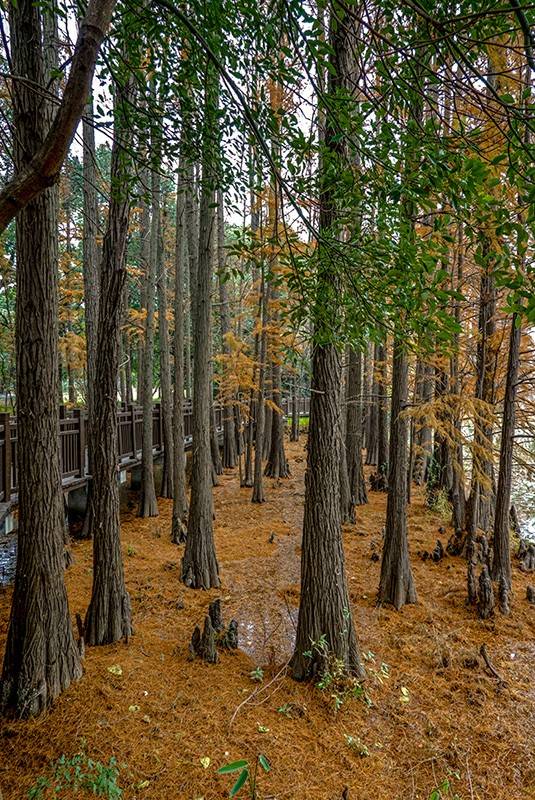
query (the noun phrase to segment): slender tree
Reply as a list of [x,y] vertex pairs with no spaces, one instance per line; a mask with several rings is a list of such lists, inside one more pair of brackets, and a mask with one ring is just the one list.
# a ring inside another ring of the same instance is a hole
[[362,457],[362,434],[363,430],[362,413],[362,358],[361,353],[350,347],[346,392],[346,439],[347,467],[350,490],[356,504],[361,505],[367,503],[367,496]]
[[184,330],[185,323],[184,300],[185,265],[187,250],[187,241],[185,231],[185,183],[188,178],[181,159],[177,180],[176,209],[175,272],[174,326],[174,384],[173,407],[173,436],[175,459],[173,475],[173,505],[171,539],[176,544],[184,542],[186,537],[187,506],[184,443]]
[[493,580],[504,583],[508,593],[511,588],[510,524],[510,513],[513,458],[513,450],[515,427],[515,406],[518,376],[521,333],[521,327],[518,313],[513,313],[511,321],[511,326],[501,434],[500,457],[494,523],[492,574]]
[[[145,293],[146,311],[142,371],[142,397],[143,415],[142,438],[142,477],[139,516],[144,517],[158,516],[158,510],[154,478],[153,449],[153,377],[155,293],[158,264],[160,220],[161,180],[158,167],[154,167],[150,173],[151,197],[151,215],[148,254],[146,244],[141,250],[149,257],[145,262]],[[159,133],[154,133],[153,143],[159,147]],[[147,235],[146,226],[142,225],[142,237]]]
[[94,439],[94,473],[91,500],[91,531],[93,539],[93,582],[91,599],[85,620],[84,631],[86,642],[91,645],[102,645],[129,638],[132,630],[130,597],[126,589],[120,539],[120,510],[118,476],[117,379],[119,372],[120,331],[123,316],[124,287],[126,280],[126,252],[130,207],[130,174],[133,166],[125,144],[129,135],[128,110],[132,100],[131,80],[122,84],[116,83],[114,117],[114,137],[112,149],[110,202],[107,229],[103,242],[96,370],[92,427]]
[[[231,331],[229,316],[229,308],[227,282],[224,272],[226,259],[225,248],[224,201],[222,190],[218,190],[217,197],[218,201],[217,212],[217,238],[218,276],[221,334],[223,355],[228,357],[230,353],[230,347],[228,341],[228,337]],[[226,468],[232,468],[236,466],[237,460],[237,444],[236,429],[234,417],[234,404],[231,398],[225,398],[223,408],[223,444],[222,465]]]
[[213,61],[207,61],[204,78],[204,118],[202,148],[202,164],[203,168],[199,220],[199,240],[195,282],[192,288],[193,344],[194,363],[193,378],[193,443],[190,504],[186,546],[182,564],[182,579],[188,587],[206,589],[219,586],[219,572],[215,549],[213,530],[212,466],[210,438],[211,404],[211,292],[213,269],[213,238],[215,234],[215,176],[214,172],[216,143],[218,139],[217,111],[219,94],[219,78]]
[[[16,232],[17,282],[16,331],[19,494],[18,557],[0,690],[0,706],[4,712],[13,710],[19,717],[39,714],[82,673],[80,654],[73,635],[64,580],[64,530],[58,443],[58,397],[57,200],[55,188],[49,188],[31,198],[19,213]],[[53,108],[46,90],[48,83],[43,38],[43,10],[31,0],[21,0],[9,8],[13,66],[18,79],[13,82],[14,156],[17,173],[22,174],[31,169],[32,157],[40,151],[51,128]]]
[[407,532],[407,472],[408,468],[407,451],[407,420],[402,413],[407,400],[408,380],[408,366],[403,344],[398,337],[394,340],[393,360],[388,492],[385,531],[378,598],[380,604],[391,603],[397,610],[407,603],[415,603],[417,599],[409,556]]
[[335,209],[334,179],[344,155],[344,143],[340,136],[336,115],[336,101],[347,89],[349,55],[352,51],[354,33],[349,16],[341,4],[332,2],[329,29],[329,54],[328,97],[331,102],[324,102],[324,150],[320,166],[320,205],[319,228],[321,236],[316,274],[316,302],[311,310],[314,327],[314,342],[312,360],[312,377],[301,561],[301,592],[295,648],[291,663],[292,674],[298,679],[305,679],[325,670],[327,653],[333,655],[344,669],[361,677],[365,674],[360,659],[350,605],[341,532],[340,493],[340,471],[341,357],[332,336],[339,319],[338,277],[326,240],[340,238]]
[[171,379],[171,357],[170,353],[167,296],[167,269],[164,249],[166,216],[165,206],[162,217],[157,279],[160,368],[161,406],[164,454],[160,493],[161,497],[173,498],[175,456],[172,429],[172,402]]

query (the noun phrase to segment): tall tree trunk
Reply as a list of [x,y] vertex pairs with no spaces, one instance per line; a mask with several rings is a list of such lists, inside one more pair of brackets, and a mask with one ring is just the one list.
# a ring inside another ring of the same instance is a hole
[[[312,387],[310,410],[301,565],[301,592],[295,649],[291,663],[292,675],[299,680],[306,679],[324,671],[327,659],[334,654],[346,669],[362,677],[364,672],[360,660],[351,611],[345,568],[341,531],[340,496],[340,454],[341,450],[340,423],[340,356],[334,345],[315,345],[312,366]],[[317,643],[326,642],[325,648]]]
[[177,181],[176,210],[175,271],[174,338],[174,386],[173,419],[173,438],[175,458],[173,477],[173,505],[171,539],[175,544],[183,543],[186,538],[187,505],[184,442],[184,315],[184,290],[186,250],[185,211],[184,183],[187,182],[188,176],[181,159]]
[[115,126],[111,166],[111,189],[107,231],[103,242],[96,367],[98,379],[95,384],[93,429],[94,441],[94,470],[91,515],[91,531],[93,538],[93,577],[92,594],[84,625],[86,642],[91,645],[102,645],[129,638],[132,630],[130,597],[126,589],[120,539],[120,507],[117,465],[119,460],[116,392],[119,363],[120,330],[123,317],[124,286],[126,279],[126,252],[130,206],[128,187],[133,164],[124,143],[129,127],[124,115],[132,94],[130,81],[124,87],[116,84],[115,107]]
[[374,353],[373,362],[371,368],[372,373],[371,388],[371,396],[369,404],[368,422],[366,436],[366,465],[376,465],[378,456],[378,418],[379,386],[378,377],[380,356],[379,345],[376,343],[374,347]]
[[254,472],[252,503],[263,503],[265,499],[263,481],[263,459],[265,432],[266,406],[265,401],[265,375],[267,352],[267,321],[270,285],[262,274],[260,293],[260,311],[261,329],[259,335],[259,349],[258,382],[256,394],[255,417],[255,429]]
[[[267,459],[269,455],[271,447],[271,438],[273,411],[271,405],[265,403],[264,410],[264,418],[263,441],[262,455],[263,459]],[[263,391],[264,399],[272,400],[272,364],[266,364],[263,379]],[[269,316],[269,308],[265,324],[267,327]],[[266,359],[268,359],[268,348],[266,342]]]
[[[191,345],[191,326],[189,274],[186,269],[185,276],[185,298],[186,304],[184,312],[185,322],[184,326],[185,330],[184,355],[184,390],[186,399],[191,401],[192,389],[191,368],[192,364]],[[186,255],[187,253],[187,244],[186,246]]]
[[350,490],[354,499],[355,504],[360,505],[367,503],[367,496],[362,457],[362,355],[351,347],[348,354],[349,358],[346,391],[346,440],[347,466]]
[[377,346],[377,372],[378,376],[377,383],[377,465],[378,471],[385,475],[388,475],[388,455],[389,451],[388,438],[388,408],[387,385],[387,359],[388,355],[387,350],[386,335],[384,341],[379,342]]
[[[230,355],[230,347],[228,341],[228,337],[231,331],[229,316],[227,283],[224,273],[226,259],[225,250],[224,205],[223,193],[220,189],[217,194],[218,200],[217,215],[218,251],[218,276],[222,349],[223,354],[227,359]],[[223,400],[223,447],[222,464],[224,468],[234,468],[237,462],[236,433],[233,398],[226,396]],[[228,368],[224,363],[224,370]]]
[[355,499],[350,487],[346,447],[346,438],[343,412],[340,415],[340,457],[339,461],[340,481],[340,504],[341,522],[344,524],[354,524],[356,520],[355,513]]
[[294,374],[292,381],[291,414],[291,424],[290,441],[295,442],[299,441],[300,427],[300,414],[299,401],[300,399],[298,391],[298,375]]
[[125,357],[123,346],[122,337],[119,343],[119,363],[118,386],[119,391],[120,401],[123,406],[126,405],[126,383],[124,367]]
[[382,604],[391,603],[397,610],[407,603],[416,603],[417,599],[409,556],[407,530],[407,419],[400,415],[407,400],[408,382],[408,364],[400,338],[394,340],[390,437],[388,493],[385,531],[378,598],[378,602]]
[[[57,191],[49,187],[18,214],[16,230],[17,269],[16,340],[19,492],[18,556],[0,691],[0,706],[3,711],[14,711],[19,717],[39,714],[82,673],[80,655],[73,635],[64,580],[64,529],[58,445],[58,312]],[[52,118],[52,105],[46,97],[47,78],[43,48],[41,9],[31,0],[20,0],[9,7],[13,70],[22,79],[12,82],[15,168],[19,171],[28,165],[46,137]]]
[[[435,470],[435,476],[434,478],[436,487],[449,493],[451,488],[452,469],[450,448],[446,436],[439,430],[435,430],[433,453],[432,457]],[[435,398],[439,400],[447,394],[448,390],[448,375],[441,364],[435,368]]]
[[132,365],[132,349],[126,332],[123,336],[123,351],[125,355],[125,366],[126,388],[126,401],[127,405],[133,405],[133,388]]
[[[279,478],[286,478],[290,476],[290,472],[284,446],[284,417],[282,413],[272,409],[271,420],[271,429],[270,448],[267,463],[265,469],[265,475],[270,477]],[[272,364],[272,399],[274,404],[281,409],[282,396],[281,395],[281,365],[277,358]]]
[[[432,430],[426,423],[416,429],[415,434],[415,450],[412,471],[412,478],[419,487],[426,481],[428,469],[432,454]],[[415,385],[415,404],[419,405],[428,403],[432,400],[433,386],[431,375],[432,368],[419,357],[416,364]]]
[[[155,489],[153,454],[153,372],[154,350],[154,308],[156,279],[158,264],[161,192],[160,188],[161,180],[157,170],[153,169],[151,173],[151,215],[148,259],[145,263],[146,271],[145,289],[146,312],[142,375],[142,404],[143,408],[142,445],[141,494],[139,512],[139,517],[150,517],[159,515]],[[142,225],[142,237],[146,237],[148,233],[146,226]],[[144,208],[142,214],[146,219],[146,212]],[[142,251],[146,251],[146,247],[142,247]]]
[[[305,679],[325,671],[329,659],[334,657],[343,669],[360,677],[364,676],[353,622],[345,569],[345,561],[342,541],[340,508],[341,396],[341,364],[339,351],[329,339],[338,324],[340,311],[336,270],[333,270],[331,251],[321,245],[315,278],[318,298],[311,311],[315,338],[312,361],[312,380],[301,559],[301,591],[295,648],[290,667],[295,678]],[[332,103],[326,102],[320,109],[320,116],[325,126],[319,130],[327,155],[320,159],[319,172],[320,181],[319,218],[320,242],[330,237],[339,242],[341,232],[336,216],[333,176],[336,159],[342,160],[345,155]],[[329,39],[330,48],[327,98],[336,97],[351,84],[347,71],[354,45],[353,23],[338,5],[330,20]]]
[[[464,530],[466,525],[466,506],[465,483],[463,461],[463,447],[461,441],[461,428],[462,424],[460,412],[460,399],[461,387],[459,373],[459,335],[457,332],[454,336],[453,350],[450,364],[451,384],[451,391],[456,403],[454,422],[455,429],[458,442],[452,460],[452,486],[451,491],[452,513],[452,523],[455,531],[460,532]],[[459,224],[457,234],[457,244],[456,275],[452,273],[452,288],[461,291],[463,282],[463,225]],[[454,299],[453,315],[456,322],[460,326],[461,313],[460,300]]]
[[494,526],[492,572],[493,580],[503,582],[510,592],[511,586],[510,525],[510,508],[513,459],[513,449],[515,426],[515,408],[517,381],[518,377],[521,330],[517,312],[512,315],[505,394],[504,399],[499,468]]
[[485,267],[482,272],[480,285],[479,332],[477,351],[477,364],[476,399],[479,403],[474,422],[474,445],[471,488],[466,510],[466,524],[468,532],[472,534],[479,528],[487,531],[490,520],[491,512],[493,469],[491,457],[492,439],[492,425],[488,422],[494,406],[494,383],[496,355],[493,337],[495,330],[496,302],[496,291],[492,265]]
[[217,111],[219,91],[219,78],[213,62],[208,62],[205,71],[205,112],[202,149],[203,169],[199,222],[199,243],[195,285],[192,290],[194,372],[193,377],[193,440],[190,505],[186,546],[182,564],[182,579],[188,587],[207,589],[220,586],[213,532],[212,466],[210,440],[211,392],[211,303],[213,239],[215,232],[215,188],[213,155],[214,151],[214,141],[217,137]]
[[162,425],[164,452],[160,496],[166,498],[173,498],[175,456],[172,429],[172,405],[169,330],[167,315],[167,274],[164,248],[166,215],[164,208],[160,239],[160,247],[159,268],[157,284],[158,290],[158,311],[159,333],[160,367],[161,402]]
[[219,435],[217,429],[215,403],[213,395],[213,369],[211,362],[210,381],[210,396],[211,400],[210,417],[210,439],[212,462],[212,481],[214,486],[218,484],[218,476],[223,473],[223,468],[219,443]]

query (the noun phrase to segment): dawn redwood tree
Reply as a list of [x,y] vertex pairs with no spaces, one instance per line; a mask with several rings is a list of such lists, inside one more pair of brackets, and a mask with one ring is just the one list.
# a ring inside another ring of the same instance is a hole
[[[343,524],[354,524],[356,520],[355,513],[355,496],[351,489],[349,476],[347,454],[346,417],[345,410],[340,414],[340,435],[341,439],[339,468],[340,472],[340,496],[341,518]],[[343,403],[345,385],[342,379],[341,392],[341,403]],[[342,377],[344,372],[342,368]]]
[[[404,412],[408,402],[408,361],[404,337],[404,327],[408,321],[407,316],[400,307],[394,325],[392,364],[392,384],[388,473],[388,493],[380,579],[377,600],[378,604],[391,604],[398,610],[404,605],[418,602],[409,556],[407,522],[408,491],[410,487],[410,469],[408,449],[408,420]],[[407,113],[406,126],[408,138],[405,148],[405,163],[403,177],[407,184],[407,188],[400,200],[399,217],[399,250],[395,260],[403,259],[406,252],[414,246],[416,239],[416,223],[418,208],[411,190],[410,181],[412,176],[417,174],[416,164],[421,156],[419,149],[421,139],[419,135],[423,117],[423,103],[419,80],[423,65],[423,61],[414,76],[415,82]],[[376,351],[376,363],[383,353]]]
[[[57,288],[58,263],[57,240],[57,193],[53,187],[33,195],[18,214],[16,229],[17,284],[16,327],[18,446],[19,488],[18,553],[15,581],[0,688],[0,706],[3,712],[13,711],[19,717],[39,714],[82,673],[80,654],[73,635],[64,579],[64,527],[58,445],[58,311]],[[21,0],[9,6],[13,72],[19,79],[13,81],[14,160],[17,174],[29,169],[34,155],[42,147],[52,122],[53,107],[46,92],[48,82],[43,43],[43,10],[31,0]]]
[[[146,312],[142,369],[142,403],[143,409],[142,442],[141,494],[139,512],[139,517],[149,517],[158,516],[158,507],[155,488],[153,454],[153,382],[155,293],[158,262],[160,221],[161,181],[158,167],[154,167],[150,173],[151,197],[151,210],[150,233],[142,225],[142,236],[149,236],[148,249],[145,243],[142,243],[142,252],[148,257],[145,261],[145,304]],[[158,133],[151,140],[158,146]]]
[[408,551],[407,520],[408,423],[402,412],[407,401],[408,383],[408,362],[400,336],[395,336],[393,351],[392,390],[387,508],[378,599],[379,604],[392,604],[397,609],[408,603],[417,603],[417,598]]
[[185,182],[193,177],[193,170],[188,171],[183,168],[183,159],[181,159],[177,180],[176,205],[175,275],[174,318],[174,385],[172,427],[175,458],[173,474],[173,502],[171,540],[177,544],[185,542],[187,531],[187,505],[184,442],[184,328],[185,323],[184,300],[185,263],[187,252],[187,243],[185,227]]
[[362,410],[363,406],[362,399],[362,354],[354,348],[349,348],[349,358],[346,391],[346,440],[345,444],[350,491],[354,499],[355,504],[360,505],[367,503],[367,496],[362,457],[362,435],[363,431]]
[[215,200],[216,196],[214,166],[217,162],[218,142],[218,121],[219,77],[215,66],[210,59],[206,64],[204,79],[204,116],[202,146],[202,179],[199,218],[199,241],[195,280],[192,286],[193,348],[194,363],[193,376],[193,431],[190,503],[186,545],[182,563],[182,579],[189,588],[203,589],[216,588],[220,585],[213,530],[212,463],[210,436],[211,408],[211,294],[213,271],[213,239],[215,235]]
[[298,377],[296,373],[292,380],[291,414],[291,424],[290,441],[295,442],[299,440],[300,426],[299,401],[298,386]]
[[[226,259],[225,248],[224,205],[223,191],[218,190],[217,197],[217,242],[219,301],[219,308],[222,344],[222,351],[225,356],[229,356],[230,352],[228,337],[231,331],[229,315],[229,308],[227,282],[224,272]],[[235,468],[237,461],[237,448],[236,429],[234,415],[234,404],[231,398],[225,398],[223,409],[223,441],[222,464],[223,468]]]
[[158,314],[159,336],[161,404],[163,443],[164,447],[162,476],[160,490],[160,496],[167,498],[173,498],[174,472],[175,458],[172,431],[171,359],[169,337],[169,327],[167,315],[167,269],[164,248],[166,219],[167,215],[165,205],[160,228],[157,284],[158,298]]
[[[91,99],[87,104],[86,111],[82,124],[83,140],[83,234],[82,242],[83,250],[84,310],[86,347],[86,379],[87,389],[86,400],[88,416],[87,444],[89,473],[92,474],[93,448],[92,426],[94,403],[94,391],[96,380],[96,363],[98,347],[98,317],[100,286],[100,262],[97,245],[98,219],[98,197],[97,199],[95,136],[93,122],[93,104]],[[85,517],[83,531],[84,538],[89,535],[92,487],[92,481],[89,481],[87,487],[88,498],[87,503],[88,512]]]
[[[415,430],[415,452],[412,469],[412,478],[417,485],[421,485],[426,481],[428,468],[432,453],[432,428],[425,422]],[[418,357],[416,365],[414,394],[415,398],[415,404],[432,402],[433,394],[433,371],[431,366],[425,362],[422,358]]]
[[373,358],[370,357],[371,365],[371,397],[368,406],[368,413],[366,423],[366,465],[377,465],[378,451],[378,442],[379,388],[378,375],[379,353],[379,344],[376,342],[373,349]]
[[347,96],[348,63],[353,49],[353,30],[349,16],[336,1],[330,5],[329,38],[330,49],[327,97],[329,102],[324,102],[324,126],[323,153],[320,162],[320,205],[319,224],[320,240],[316,273],[316,301],[311,310],[314,329],[313,336],[312,377],[301,561],[301,591],[295,648],[291,663],[292,675],[301,681],[325,670],[326,649],[313,644],[325,640],[325,647],[346,669],[360,677],[364,676],[353,622],[345,568],[345,560],[342,541],[340,504],[340,475],[341,355],[332,338],[340,322],[339,281],[331,253],[326,251],[329,238],[337,240],[340,235],[336,219],[334,187],[345,149],[335,114],[340,93]]
[[[272,408],[271,421],[270,445],[267,463],[265,469],[265,475],[269,477],[280,478],[286,478],[290,476],[290,471],[285,451],[284,442],[284,437],[285,421],[283,413]],[[272,364],[272,402],[279,408],[281,407],[282,395],[281,391],[282,375],[282,366],[277,355]]]
[[255,503],[265,503],[265,497],[263,479],[263,458],[265,431],[266,410],[265,397],[265,377],[267,350],[267,321],[270,285],[266,279],[262,267],[262,275],[260,284],[259,311],[260,330],[259,335],[259,356],[254,425],[254,440],[255,444],[254,457],[253,489],[251,501]]
[[388,435],[389,431],[388,420],[387,372],[388,347],[385,334],[382,338],[377,344],[377,348],[376,352],[377,356],[376,366],[377,372],[377,380],[376,384],[377,400],[376,410],[377,418],[377,470],[386,476],[388,473],[388,458],[389,448]]
[[112,149],[110,199],[107,228],[103,243],[100,276],[100,301],[98,323],[98,339],[92,427],[94,439],[93,466],[93,489],[91,497],[91,532],[93,539],[93,577],[92,594],[84,625],[84,638],[89,645],[102,645],[129,638],[132,631],[130,598],[125,585],[120,536],[120,510],[118,472],[117,381],[119,370],[120,332],[123,315],[124,286],[126,279],[126,253],[130,207],[130,179],[132,163],[126,143],[128,131],[128,110],[132,100],[132,88],[130,81],[123,86],[116,84],[114,115],[115,128]]
[[521,327],[518,313],[513,313],[511,323],[506,383],[503,410],[499,468],[494,522],[493,553],[491,574],[493,580],[504,583],[508,593],[511,589],[510,518],[511,488],[513,461],[513,450],[515,427],[515,408],[519,363],[521,336]]

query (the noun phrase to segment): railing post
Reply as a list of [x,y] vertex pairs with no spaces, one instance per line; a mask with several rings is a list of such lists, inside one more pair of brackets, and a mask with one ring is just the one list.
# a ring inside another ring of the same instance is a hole
[[128,406],[130,413],[131,434],[132,446],[132,456],[134,460],[137,454],[136,431],[135,408],[135,404],[131,404]]
[[4,428],[4,445],[2,457],[3,477],[3,484],[2,488],[4,501],[6,503],[10,502],[11,492],[11,443],[10,420],[10,413],[0,413],[0,424],[3,424]]
[[85,464],[86,434],[85,421],[83,413],[80,409],[75,409],[73,414],[75,419],[78,421],[79,454],[79,473],[81,478],[84,478],[85,474]]

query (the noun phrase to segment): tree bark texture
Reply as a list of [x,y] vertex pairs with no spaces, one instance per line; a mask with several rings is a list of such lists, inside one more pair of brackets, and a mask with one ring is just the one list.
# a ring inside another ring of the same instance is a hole
[[[220,310],[220,320],[223,356],[230,356],[230,347],[228,341],[228,337],[231,331],[229,311],[227,284],[224,273],[226,258],[225,250],[224,205],[223,194],[220,189],[217,195],[218,199],[217,216],[217,225],[218,241],[217,245],[219,274],[218,278]],[[231,398],[225,397],[223,401],[223,441],[222,464],[223,468],[235,468],[237,461],[236,432],[234,416],[234,404]],[[224,369],[228,368],[224,364]]]
[[[315,274],[317,299],[311,314],[314,327],[310,413],[301,558],[301,593],[295,647],[290,666],[295,679],[307,679],[328,669],[328,660],[333,657],[349,672],[360,678],[364,677],[351,611],[342,539],[340,505],[341,401],[341,365],[340,354],[331,339],[340,315],[337,276],[333,269],[331,253],[320,248]],[[322,236],[339,240],[342,232],[337,219],[336,197],[333,182],[333,162],[346,160],[345,146],[338,133],[338,127],[329,102],[320,109],[324,125],[320,130],[327,156],[320,159],[320,202],[319,229]],[[342,19],[331,17],[329,30],[330,64],[328,79],[328,96],[338,96],[339,92],[350,91],[355,30],[349,17],[337,6]]]
[[394,343],[393,365],[389,465],[388,492],[385,531],[378,598],[379,604],[392,604],[397,610],[407,603],[417,603],[417,598],[409,556],[407,529],[407,420],[401,414],[407,400],[408,382],[408,366],[402,343],[398,337]]
[[209,61],[205,71],[205,121],[203,135],[203,177],[200,206],[198,259],[195,284],[192,289],[194,371],[193,369],[193,437],[190,505],[186,546],[182,564],[182,580],[191,588],[207,589],[219,586],[219,573],[215,550],[213,531],[212,466],[210,438],[211,398],[211,303],[213,240],[215,233],[215,186],[213,164],[214,141],[217,137],[217,110],[219,91],[219,79],[214,65]]
[[362,457],[362,433],[363,429],[362,418],[362,355],[353,348],[349,348],[349,357],[346,390],[346,446],[348,475],[350,488],[355,504],[360,505],[367,503],[367,496]]
[[145,295],[146,309],[144,345],[143,349],[142,402],[143,409],[142,444],[141,494],[139,512],[140,517],[150,517],[159,515],[155,489],[153,454],[153,374],[154,352],[154,313],[156,280],[158,264],[161,187],[161,179],[155,168],[151,172],[151,210],[150,231],[147,223],[148,211],[144,202],[142,206],[142,224],[141,228],[142,244],[142,257],[145,269]]
[[521,329],[517,313],[513,313],[511,324],[510,338],[502,423],[500,455],[494,526],[492,572],[492,578],[496,581],[504,580],[507,591],[511,589],[510,523],[511,491],[513,460],[513,450],[515,427],[515,408],[521,336]]
[[[18,556],[0,690],[0,707],[19,716],[38,715],[82,673],[80,655],[73,635],[64,580],[64,531],[58,445],[58,391],[57,206],[55,189],[47,189],[33,198],[19,213],[16,232],[17,268],[16,339],[19,493]],[[13,86],[14,142],[15,165],[18,173],[31,169],[32,159],[42,146],[51,124],[52,106],[34,87],[45,87],[47,83],[43,50],[41,10],[30,0],[21,0],[10,6],[10,26],[14,72],[26,80],[15,81]]]
[[125,585],[120,536],[120,510],[118,472],[117,381],[119,370],[120,332],[123,316],[124,285],[126,280],[126,252],[130,207],[128,186],[132,164],[123,143],[126,129],[125,106],[131,95],[131,84],[116,87],[115,126],[111,170],[111,190],[107,229],[103,244],[101,272],[101,289],[97,352],[94,418],[94,470],[91,500],[91,531],[93,539],[93,577],[92,594],[84,625],[85,641],[91,645],[102,645],[129,638],[132,631],[130,598]]
[[173,498],[175,456],[172,429],[172,410],[171,369],[169,335],[167,292],[167,273],[164,249],[164,229],[166,220],[165,209],[164,210],[159,240],[160,240],[157,278],[160,368],[161,406],[163,442],[164,448],[162,476],[160,490],[160,496],[166,498]]
[[173,477],[173,505],[171,538],[174,543],[182,543],[186,537],[187,505],[184,442],[184,322],[184,298],[185,264],[187,249],[185,226],[185,182],[188,178],[187,171],[182,169],[181,162],[177,182],[176,216],[175,267],[174,344],[174,388],[172,425],[175,459]]

